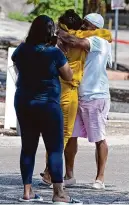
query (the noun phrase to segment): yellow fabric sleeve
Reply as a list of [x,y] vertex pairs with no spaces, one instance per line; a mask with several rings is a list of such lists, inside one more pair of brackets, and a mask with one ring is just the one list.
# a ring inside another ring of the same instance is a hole
[[65,30],[71,35],[74,35],[79,38],[85,38],[93,36],[97,36],[102,38],[110,42],[111,44],[112,40],[112,35],[110,31],[106,29],[100,29],[92,30],[88,30],[82,31],[84,30],[80,30],[74,31],[76,30],[70,30],[72,29],[69,30],[66,25],[62,24],[60,24],[60,27]]

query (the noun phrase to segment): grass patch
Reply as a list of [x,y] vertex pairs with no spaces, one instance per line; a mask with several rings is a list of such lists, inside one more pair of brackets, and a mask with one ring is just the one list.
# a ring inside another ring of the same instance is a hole
[[20,21],[28,21],[29,20],[27,16],[25,16],[21,13],[17,12],[10,12],[8,15],[9,18],[12,19]]

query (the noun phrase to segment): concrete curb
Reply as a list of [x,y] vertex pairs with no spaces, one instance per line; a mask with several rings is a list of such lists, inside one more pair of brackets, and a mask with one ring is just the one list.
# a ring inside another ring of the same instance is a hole
[[[21,140],[20,136],[1,136],[0,139],[0,148],[3,147],[19,147],[20,149],[21,145]],[[111,135],[113,136],[106,135],[106,139],[109,146],[120,146],[125,145],[125,146],[129,145],[129,135],[119,136]],[[87,138],[83,138],[79,137],[78,140],[78,145],[84,147],[94,147],[95,145],[94,143],[90,143]],[[44,144],[42,139],[40,136],[39,145],[40,147],[44,148]]]
[[[108,119],[110,121],[129,121],[129,113],[121,113],[113,112],[109,112]],[[6,118],[4,116],[0,116],[0,121],[4,122],[4,118]]]
[[128,72],[116,71],[107,70],[107,73],[109,80],[113,81],[120,80],[129,80],[129,73]]

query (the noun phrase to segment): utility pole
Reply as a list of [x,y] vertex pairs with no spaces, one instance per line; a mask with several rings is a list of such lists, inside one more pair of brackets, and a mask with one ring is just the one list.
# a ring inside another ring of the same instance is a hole
[[83,19],[86,14],[87,12],[88,3],[88,0],[83,0]]

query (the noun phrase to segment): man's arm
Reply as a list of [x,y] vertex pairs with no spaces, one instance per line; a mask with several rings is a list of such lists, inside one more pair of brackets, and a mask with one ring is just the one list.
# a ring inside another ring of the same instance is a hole
[[67,43],[70,47],[74,47],[82,49],[88,51],[90,51],[90,44],[88,39],[84,38],[78,38],[74,36],[69,34],[63,30],[61,28],[58,32],[58,38],[62,40],[63,42]]

